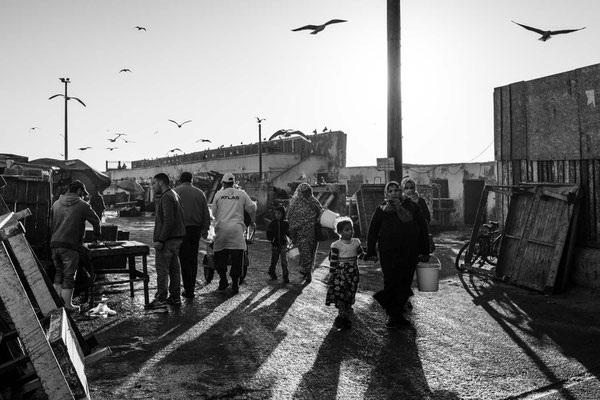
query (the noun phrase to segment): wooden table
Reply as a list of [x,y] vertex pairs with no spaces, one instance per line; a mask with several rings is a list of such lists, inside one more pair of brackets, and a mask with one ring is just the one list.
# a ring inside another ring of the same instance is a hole
[[[88,252],[92,269],[95,274],[122,274],[129,275],[127,279],[114,281],[98,282],[93,282],[90,291],[90,308],[94,307],[94,297],[95,287],[100,286],[124,283],[129,283],[131,297],[134,297],[134,283],[142,280],[144,289],[144,298],[145,304],[149,304],[149,291],[148,287],[149,277],[147,269],[147,256],[150,250],[149,246],[143,243],[135,241],[119,241],[115,242],[107,242],[98,244],[92,243],[86,243],[84,246]],[[108,259],[114,259],[115,256],[123,256],[128,258],[128,267],[124,268],[112,268],[106,265],[105,261]],[[142,269],[140,272],[136,267],[136,257],[141,257],[142,261]]]

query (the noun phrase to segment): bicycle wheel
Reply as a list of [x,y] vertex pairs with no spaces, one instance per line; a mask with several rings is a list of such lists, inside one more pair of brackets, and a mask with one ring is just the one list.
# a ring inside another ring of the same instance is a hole
[[498,262],[498,258],[500,247],[500,243],[501,241],[499,236],[495,240],[488,245],[488,252],[490,253],[485,256],[485,262],[493,266],[496,266]]
[[[465,243],[458,253],[455,262],[455,268],[460,271],[464,271],[467,270],[465,259],[466,254],[470,243],[470,242]],[[485,259],[480,255],[482,246],[478,240],[475,244],[469,265],[473,265],[477,262],[479,262],[480,266],[485,262]]]
[[465,263],[465,256],[470,243],[470,241],[466,243],[465,243],[459,251],[456,257],[455,262],[455,268],[459,271],[464,271],[466,270]]

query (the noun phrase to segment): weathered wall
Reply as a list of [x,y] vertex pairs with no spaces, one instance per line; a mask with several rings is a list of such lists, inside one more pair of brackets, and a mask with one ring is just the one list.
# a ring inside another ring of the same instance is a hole
[[575,258],[571,276],[571,281],[580,286],[595,289],[600,289],[600,249],[596,248],[582,247],[576,247]]
[[582,197],[577,228],[577,239],[578,245],[573,278],[581,286],[598,287],[600,248],[600,112],[597,95],[600,89],[600,64],[589,66],[529,81],[510,84],[494,89],[494,128],[495,156],[498,161],[498,179],[500,184],[507,185],[530,182],[578,183],[582,188]]

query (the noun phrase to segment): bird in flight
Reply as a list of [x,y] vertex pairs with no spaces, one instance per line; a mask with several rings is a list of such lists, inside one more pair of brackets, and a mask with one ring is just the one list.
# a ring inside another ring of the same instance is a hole
[[267,140],[272,140],[277,137],[281,139],[290,137],[293,135],[297,135],[302,139],[310,143],[311,141],[307,138],[305,134],[298,130],[288,129],[282,129],[277,131]]
[[33,127],[29,128],[29,130],[30,132],[36,130],[37,129],[41,129],[38,127]]
[[169,119],[169,121],[175,123],[178,127],[179,128],[183,127],[181,126],[189,122],[191,122],[191,120],[188,120],[180,124],[173,120]]
[[167,154],[173,153],[177,151],[180,151],[181,153],[182,150],[178,148],[175,148],[170,150],[165,154],[169,155]]
[[256,117],[257,121],[259,124],[263,121],[267,119],[266,118],[262,118],[262,119],[258,117]]
[[83,151],[88,150],[86,149],[90,149],[93,147],[82,147],[78,148],[78,150]]
[[311,30],[310,34],[316,34],[324,30],[326,26],[331,24],[347,22],[347,20],[335,19],[333,19],[321,25],[308,25],[304,26],[294,29],[291,31]]
[[[115,132],[116,136],[115,138],[110,138],[106,139],[113,143],[122,136],[126,136],[126,134],[124,133],[116,133]],[[123,138],[122,140],[124,140]]]
[[135,143],[134,141],[123,139],[125,138],[121,138],[121,140],[122,140],[126,143]]
[[110,150],[111,151],[116,150],[114,149],[118,149],[118,147],[107,147],[106,149]]
[[205,142],[212,143],[209,139],[200,139],[196,141],[196,143],[201,142]]
[[119,72],[119,73],[126,72],[131,72],[129,73],[133,72],[129,69],[125,68],[123,70],[122,68]]
[[538,40],[544,41],[544,42],[551,38],[552,35],[563,34],[569,33],[585,29],[585,27],[576,29],[558,30],[554,31],[550,30],[544,30],[532,27],[515,22],[516,21],[510,21],[526,29],[537,33],[541,35],[542,35]]
[[[67,100],[75,99],[76,100],[80,103],[85,107],[87,107],[86,106],[83,101],[76,97],[67,96],[66,99]],[[66,97],[62,94],[57,94],[50,97],[48,98],[51,99],[52,99],[58,96]]]
[[137,27],[138,31],[142,31],[140,30],[146,31],[146,28],[144,27],[139,26],[135,26],[136,29]]

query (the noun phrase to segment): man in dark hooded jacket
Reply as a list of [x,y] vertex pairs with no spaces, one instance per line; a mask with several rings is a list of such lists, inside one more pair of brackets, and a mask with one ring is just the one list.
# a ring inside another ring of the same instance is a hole
[[81,198],[88,195],[85,185],[80,180],[75,180],[69,185],[68,192],[60,197],[52,206],[51,217],[52,234],[50,244],[53,262],[56,270],[53,286],[64,301],[66,309],[70,311],[78,311],[79,307],[72,305],[72,298],[75,282],[75,276],[79,263],[79,252],[82,248],[83,238],[85,234],[85,222],[88,221],[93,227],[95,238],[100,238],[100,220],[89,204]]

